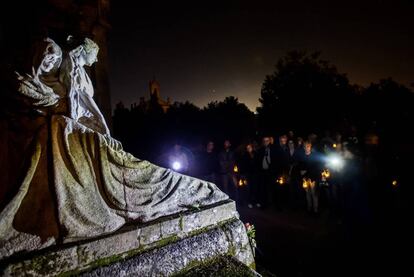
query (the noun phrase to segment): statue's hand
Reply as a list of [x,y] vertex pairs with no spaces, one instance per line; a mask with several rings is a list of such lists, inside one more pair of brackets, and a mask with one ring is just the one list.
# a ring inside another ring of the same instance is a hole
[[90,111],[86,110],[85,109],[83,115],[88,118],[91,118],[93,115]]
[[18,92],[34,101],[32,105],[37,106],[46,107],[54,105],[57,103],[60,97],[49,87],[45,85],[38,79],[31,76],[32,75],[23,76],[16,72],[17,78],[19,82]]

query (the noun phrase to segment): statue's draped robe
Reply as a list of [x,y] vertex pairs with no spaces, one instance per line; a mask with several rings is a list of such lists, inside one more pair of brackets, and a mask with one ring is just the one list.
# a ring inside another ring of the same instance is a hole
[[77,53],[80,49],[79,47],[69,52],[66,58],[63,62],[59,79],[67,89],[69,107],[68,108],[68,113],[69,117],[94,130],[102,134],[110,135],[110,132],[104,117],[98,107],[93,98],[94,94],[94,90],[92,82],[83,66],[79,64],[79,58]]
[[47,119],[37,131],[33,139],[33,147],[27,160],[27,164],[19,183],[20,187],[14,197],[0,213],[0,258],[9,256],[16,252],[42,248],[60,241],[65,242],[90,238],[113,232],[129,221],[146,222],[164,216],[180,212],[195,206],[204,206],[225,200],[229,197],[219,190],[214,184],[177,173],[138,159],[122,150],[120,143],[106,135],[100,134],[65,116],[56,115]]

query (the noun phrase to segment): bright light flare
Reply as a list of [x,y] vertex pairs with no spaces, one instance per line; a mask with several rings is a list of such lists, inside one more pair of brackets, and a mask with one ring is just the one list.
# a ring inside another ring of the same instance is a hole
[[181,169],[182,167],[181,163],[177,161],[176,161],[174,162],[173,162],[172,166],[173,170],[177,171]]
[[344,161],[342,157],[338,155],[332,155],[327,157],[327,167],[331,168],[332,169],[341,170],[344,165]]
[[239,171],[238,167],[237,166],[236,164],[233,169],[234,173],[238,173]]

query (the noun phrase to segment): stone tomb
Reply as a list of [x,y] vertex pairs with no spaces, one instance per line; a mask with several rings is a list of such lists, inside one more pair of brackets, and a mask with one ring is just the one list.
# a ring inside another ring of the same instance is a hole
[[2,275],[9,276],[79,275],[88,276],[168,276],[191,269],[223,255],[228,255],[233,257],[244,264],[254,268],[254,257],[243,223],[239,220],[234,201],[229,200],[206,207],[162,218],[150,223],[139,225],[127,225],[112,234],[85,241],[73,243],[17,255],[2,261]]

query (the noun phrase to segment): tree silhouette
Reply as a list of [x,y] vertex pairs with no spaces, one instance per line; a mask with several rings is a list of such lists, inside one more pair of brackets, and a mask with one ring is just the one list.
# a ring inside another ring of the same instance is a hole
[[222,141],[226,138],[232,139],[234,142],[238,142],[244,138],[254,136],[255,132],[255,116],[253,112],[249,110],[245,104],[239,102],[238,97],[230,96],[223,99],[225,100],[220,102],[214,101],[209,103],[203,110],[203,121],[205,126],[205,130],[210,132],[210,135],[218,140]]
[[349,110],[355,96],[353,88],[350,84],[346,75],[338,73],[336,67],[327,61],[320,59],[320,52],[308,54],[305,52],[295,51],[291,51],[277,62],[274,74],[266,76],[262,87],[260,100],[261,106],[257,108],[259,119],[261,129],[265,132],[271,132],[283,130],[290,128],[308,132],[330,127],[336,122],[343,120],[350,114]]
[[[411,127],[414,123],[414,113],[412,105],[414,104],[414,93],[408,88],[398,83],[390,78],[386,79],[382,79],[377,83],[372,83],[362,92],[362,105],[367,109],[363,118],[366,121],[375,124],[377,129],[381,131],[385,137],[391,139],[394,135],[403,133],[410,134],[411,132]],[[400,139],[405,139],[408,137],[403,135]]]

